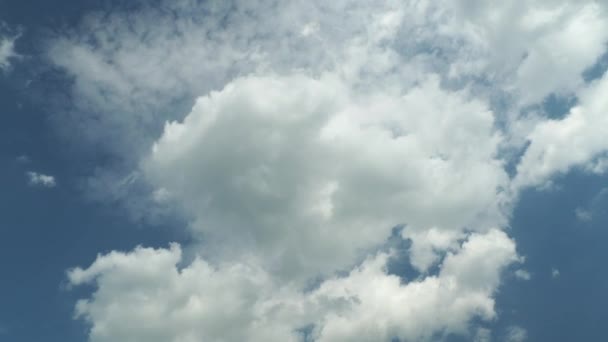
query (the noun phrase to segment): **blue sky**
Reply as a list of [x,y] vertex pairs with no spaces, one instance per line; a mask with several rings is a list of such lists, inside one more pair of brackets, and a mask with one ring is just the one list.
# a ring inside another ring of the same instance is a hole
[[116,1],[0,2],[0,41],[10,47],[0,51],[0,108],[4,122],[0,129],[0,270],[0,341],[393,341],[594,341],[603,339],[608,273],[600,264],[607,252],[608,158],[608,104],[603,97],[608,86],[608,8],[601,1],[533,1],[520,7],[467,1],[409,2],[276,3],[260,0],[254,2],[172,1]]

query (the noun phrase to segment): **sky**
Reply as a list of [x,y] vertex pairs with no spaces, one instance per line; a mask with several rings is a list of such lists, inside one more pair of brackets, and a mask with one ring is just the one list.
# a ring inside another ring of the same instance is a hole
[[153,342],[244,341],[445,341],[449,342],[596,341],[605,339],[608,272],[601,262],[608,257],[608,174],[608,5],[606,1],[533,0],[522,3],[493,3],[475,0],[339,1],[204,0],[0,1],[0,228],[0,341],[149,341]]

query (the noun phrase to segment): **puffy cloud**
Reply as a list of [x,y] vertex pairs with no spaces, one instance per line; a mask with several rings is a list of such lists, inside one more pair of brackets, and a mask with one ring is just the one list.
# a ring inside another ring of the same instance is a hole
[[[470,45],[467,49],[473,50],[472,55],[463,55],[451,65],[451,74],[470,73],[488,73],[491,80],[503,82],[503,87],[514,95],[516,104],[523,106],[538,103],[551,93],[566,93],[576,91],[583,83],[582,74],[584,70],[594,64],[605,51],[608,40],[608,20],[606,20],[606,9],[597,1],[532,1],[520,4],[506,2],[499,4],[468,0],[454,2],[456,14],[455,19],[450,22],[450,31],[462,36]],[[451,25],[460,25],[460,28]]]
[[57,184],[54,176],[36,172],[30,171],[29,171],[25,174],[27,175],[29,184],[33,186],[40,186],[50,188],[55,187]]
[[353,271],[347,278],[328,281],[320,286],[319,292],[347,296],[352,295],[360,301],[353,312],[340,315],[331,315],[320,330],[319,341],[350,341],[354,340],[369,341],[387,341],[394,337],[412,341],[430,340],[442,333],[467,333],[467,321],[474,317],[488,320],[495,316],[493,294],[499,283],[500,270],[507,265],[518,260],[513,242],[501,231],[492,230],[484,234],[473,234],[456,253],[450,253],[445,259],[437,276],[431,276],[401,286],[398,277],[383,276],[378,265],[372,267],[364,265],[361,269]]
[[[139,3],[134,9],[91,14],[84,19],[78,30],[59,36],[49,45],[48,56],[51,62],[65,70],[74,80],[72,101],[75,109],[57,125],[69,136],[94,143],[94,147],[106,149],[120,158],[119,170],[98,170],[94,177],[102,178],[104,183],[116,183],[130,174],[162,130],[165,119],[181,119],[195,98],[210,91],[222,89],[236,78],[250,74],[285,74],[302,73],[316,78],[327,72],[339,74],[349,85],[365,90],[381,90],[394,93],[405,92],[427,79],[430,73],[439,75],[443,85],[453,89],[469,86],[479,98],[505,98],[502,104],[493,109],[506,138],[504,144],[514,144],[515,151],[523,147],[536,127],[547,123],[540,115],[520,115],[520,106],[540,103],[548,94],[577,93],[583,87],[581,73],[593,64],[605,50],[608,32],[605,5],[596,1],[537,0],[519,4],[487,4],[479,1],[405,2],[350,1],[297,3],[260,0],[255,2],[235,0],[231,3],[179,1],[162,1],[154,6]],[[115,186],[91,186],[92,197],[103,199],[122,198],[128,207],[134,191],[116,190]],[[154,194],[146,198],[150,205],[143,204],[131,209],[139,211],[154,204]],[[593,169],[600,173],[603,165],[599,160]]]
[[[73,78],[73,111],[61,121],[61,126],[119,158],[126,170],[106,170],[89,182],[97,192],[111,192],[108,198],[125,197],[130,206],[148,215],[152,206],[133,199],[133,191],[124,189],[144,182],[151,190],[143,196],[155,206],[173,206],[190,222],[188,229],[199,243],[184,247],[202,256],[181,269],[179,247],[102,255],[89,268],[70,271],[71,284],[95,283],[97,292],[77,305],[78,315],[91,323],[91,341],[136,340],[158,341],[241,340],[287,341],[307,338],[322,341],[359,340],[430,340],[452,332],[473,338],[469,325],[473,318],[494,319],[494,296],[499,287],[501,270],[519,261],[514,243],[503,232],[519,189],[543,184],[556,174],[578,165],[601,171],[604,145],[606,78],[585,85],[581,75],[605,51],[608,38],[605,5],[592,1],[537,0],[519,4],[488,4],[481,1],[377,1],[289,2],[236,0],[231,2],[161,1],[156,7],[140,3],[135,9],[90,15],[78,30],[56,38],[50,45],[48,58]],[[400,237],[410,240],[409,259],[421,276],[407,281],[385,271],[390,252],[379,252],[396,226],[403,227]],[[579,102],[565,118],[554,120],[529,110],[551,94],[575,94]],[[507,176],[508,151],[528,145],[512,177]],[[492,335],[477,329],[478,341]]]
[[590,211],[579,207],[575,209],[575,215],[578,220],[584,222],[588,222],[592,220],[593,219],[593,215]]
[[556,120],[550,119],[539,123],[528,136],[529,145],[517,167],[517,175],[513,183],[513,187],[542,186],[555,174],[563,174],[573,167],[585,165],[592,162],[608,149],[608,143],[605,137],[608,130],[608,118],[605,114],[608,109],[608,100],[605,95],[608,91],[608,72],[600,79],[593,82],[580,91],[579,104],[572,108],[565,118]]
[[167,122],[163,135],[155,145],[146,169],[152,182],[176,199],[195,219],[192,228],[203,233],[209,244],[226,249],[222,256],[253,255],[280,272],[309,276],[347,267],[355,261],[356,253],[374,248],[385,240],[394,226],[405,224],[404,236],[413,240],[416,264],[423,271],[436,261],[433,249],[445,250],[463,234],[463,229],[483,230],[488,228],[486,216],[491,216],[493,224],[501,216],[496,198],[501,186],[506,186],[507,178],[499,161],[494,159],[499,138],[493,130],[493,116],[483,103],[469,99],[465,93],[449,93],[441,90],[436,79],[432,78],[403,96],[353,94],[341,81],[329,75],[317,80],[302,76],[276,77],[248,77],[235,80],[220,91],[198,99],[191,113],[181,122]]
[[521,93],[521,102],[526,103],[537,103],[546,96],[554,92],[563,93],[574,92],[583,85],[582,72],[594,63],[604,53],[608,39],[608,22],[605,11],[598,3],[592,2],[583,3],[575,4],[570,3],[543,9],[533,9],[522,19],[526,24],[535,29],[542,29],[549,24],[558,27],[541,36],[527,52],[524,60],[517,70],[517,80],[515,86]]
[[[47,52],[50,61],[66,72],[73,85],[69,104],[72,108],[54,116],[58,128],[70,139],[75,139],[80,146],[87,146],[85,142],[112,155],[121,162],[98,169],[90,182],[89,197],[106,201],[122,200],[129,208],[142,211],[133,215],[138,218],[145,215],[154,203],[133,207],[133,192],[112,185],[128,177],[162,131],[164,122],[169,119],[181,119],[190,109],[195,98],[221,88],[235,78],[253,73],[292,73],[299,70],[308,75],[317,75],[326,70],[337,70],[352,79],[361,74],[368,76],[389,70],[394,78],[411,85],[418,71],[407,65],[400,72],[384,47],[400,23],[399,17],[403,10],[396,2],[379,4],[375,1],[360,2],[355,6],[349,2],[314,3],[238,0],[231,2],[161,1],[154,6],[139,2],[135,10],[95,13],[86,17],[77,31],[67,32],[52,41]],[[155,202],[152,194],[136,202]],[[373,36],[366,26],[372,22],[376,23]],[[371,36],[360,39],[366,31]]]
[[[359,94],[338,77],[329,74],[317,79],[304,76],[251,76],[235,80],[222,90],[198,99],[191,113],[182,122],[169,122],[144,166],[145,173],[166,199],[178,202],[194,220],[191,229],[207,242],[198,251],[217,268],[200,259],[180,272],[157,271],[181,288],[184,274],[230,282],[216,287],[240,299],[241,287],[252,288],[260,295],[234,310],[248,316],[231,340],[247,338],[251,340],[286,340],[299,338],[297,329],[313,325],[316,340],[348,340],[360,335],[369,340],[381,340],[399,336],[410,339],[428,339],[442,332],[467,334],[469,321],[474,317],[489,319],[495,316],[492,297],[499,284],[500,269],[517,260],[514,243],[498,230],[488,230],[488,223],[504,222],[496,196],[508,179],[495,155],[500,138],[493,129],[493,115],[482,102],[471,100],[466,92],[445,92],[434,77],[403,95]],[[140,249],[128,255],[115,253],[99,258],[89,269],[71,271],[70,278],[75,285],[97,279],[99,289],[93,300],[79,303],[78,312],[92,323],[91,340],[142,338],[156,334],[126,321],[126,316],[139,317],[141,313],[126,313],[124,317],[106,318],[109,308],[126,301],[131,295],[113,287],[114,279],[131,284],[134,291],[141,288],[129,280],[129,270],[114,271],[123,264],[136,268],[140,254],[163,255],[161,266],[180,261],[177,249],[169,251]],[[370,258],[343,278],[332,278],[333,272],[346,269],[384,242],[394,226],[405,223],[404,236],[413,241],[412,257],[421,271],[440,261],[440,254],[447,252],[439,274],[403,285],[399,277],[385,273],[386,254]],[[226,328],[203,313],[226,304],[209,302],[218,296],[209,293],[210,299],[199,300],[202,311],[192,312],[192,320],[209,322],[200,332],[173,331],[169,326],[183,327],[178,321],[164,320],[162,340],[218,340]],[[295,317],[281,309],[270,319],[263,309],[278,301],[302,311]],[[151,305],[160,305],[158,312],[181,312],[182,308],[172,308],[172,293],[165,299],[157,296]],[[316,290],[302,293],[302,286],[320,274],[325,279]],[[462,243],[471,230],[481,231]],[[240,318],[220,316],[225,321],[234,321]],[[372,312],[384,318],[371,321]],[[157,264],[152,255],[146,263]],[[254,266],[243,266],[243,260]],[[189,320],[175,313],[180,320]]]
[[[391,18],[391,14],[400,10],[394,0],[383,5],[373,1],[365,1],[355,6],[345,2],[307,4],[264,0],[248,1],[236,0],[229,2],[162,1],[154,6],[139,3],[135,14],[124,11],[92,14],[85,19],[78,31],[57,37],[49,47],[48,56],[51,62],[65,70],[74,79],[73,98],[75,109],[88,109],[71,120],[85,130],[83,138],[89,139],[117,153],[132,153],[133,148],[148,148],[151,139],[156,139],[155,124],[162,124],[170,116],[178,117],[184,113],[176,112],[175,104],[191,104],[190,100],[210,91],[220,89],[234,78],[254,72],[290,72],[295,69],[317,74],[321,71],[341,67],[345,73],[356,74],[370,62],[382,63],[383,51],[371,51],[366,47],[386,38],[400,21]],[[380,15],[387,15],[364,42],[353,37],[366,29],[367,23]],[[112,132],[112,139],[108,139],[108,132]],[[344,59],[353,60],[343,64]]]
[[92,299],[78,301],[76,314],[92,323],[90,338],[93,342],[124,340],[132,341],[305,341],[304,327],[313,327],[308,336],[318,341],[368,341],[389,340],[396,337],[406,340],[428,340],[439,334],[466,333],[471,318],[491,319],[495,316],[493,294],[498,286],[500,270],[517,259],[514,243],[501,231],[492,230],[484,234],[474,234],[446,258],[438,275],[405,283],[397,276],[387,274],[385,268],[388,254],[382,253],[372,256],[345,276],[328,278],[312,291],[303,291],[275,281],[273,276],[254,266],[241,263],[213,266],[199,258],[181,269],[176,266],[181,260],[180,247],[173,244],[170,249],[138,248],[130,253],[113,252],[99,257],[89,268],[70,270],[68,277],[72,285],[94,283],[96,290]]
[[517,4],[490,4],[480,1],[378,1],[290,2],[233,0],[228,2],[161,1],[155,6],[139,3],[136,9],[92,14],[86,17],[78,31],[57,37],[48,51],[49,59],[74,78],[74,106],[87,110],[70,120],[83,131],[83,136],[119,154],[147,148],[168,115],[178,116],[184,113],[175,111],[176,102],[187,105],[191,99],[211,91],[220,89],[236,77],[253,73],[304,71],[315,76],[327,71],[337,71],[351,83],[364,87],[409,88],[430,72],[439,74],[448,83],[461,79],[460,85],[472,82],[480,95],[509,93],[516,107],[538,103],[551,92],[566,93],[577,90],[582,84],[581,74],[604,52],[608,34],[605,6],[593,1],[540,0]]
[[94,14],[87,17],[78,31],[59,37],[50,46],[48,58],[74,78],[74,104],[79,111],[60,123],[73,136],[72,125],[78,125],[79,139],[85,138],[133,163],[137,163],[144,152],[155,139],[168,115],[178,119],[185,112],[190,100],[214,90],[221,89],[235,78],[246,74],[289,73],[297,71],[316,76],[328,72],[338,73],[350,84],[364,89],[407,90],[433,73],[440,75],[444,83],[457,87],[469,84],[480,98],[507,96],[506,107],[499,106],[495,111],[504,127],[506,136],[520,148],[537,125],[546,123],[543,117],[520,115],[521,106],[540,104],[546,95],[576,93],[584,87],[581,73],[593,64],[606,49],[608,38],[606,7],[597,1],[536,0],[520,4],[488,4],[479,1],[411,2],[341,1],[330,4],[236,0],[232,3],[161,2],[158,6],[139,4],[135,12],[123,11]]
[[69,279],[72,285],[95,282],[98,286],[94,299],[78,301],[76,314],[91,321],[90,341],[241,341],[245,340],[262,341],[293,341],[292,331],[283,322],[273,320],[273,311],[282,309],[271,301],[263,302],[267,298],[276,295],[270,292],[273,288],[269,275],[256,268],[241,264],[231,265],[218,269],[198,259],[184,269],[178,269],[176,265],[181,259],[181,251],[178,245],[172,245],[170,249],[157,249],[139,248],[128,254],[114,252],[100,257],[88,268],[70,270]]
[[531,279],[531,275],[528,271],[521,269],[519,269],[515,271],[514,274],[517,278],[522,280],[526,280],[526,281]]

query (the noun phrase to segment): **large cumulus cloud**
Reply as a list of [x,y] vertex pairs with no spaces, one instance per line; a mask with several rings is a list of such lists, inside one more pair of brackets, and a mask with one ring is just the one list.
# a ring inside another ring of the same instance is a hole
[[[57,38],[49,45],[48,58],[73,79],[73,110],[61,120],[63,127],[81,126],[81,138],[126,162],[126,170],[112,169],[97,179],[96,191],[116,190],[102,183],[132,184],[136,178],[151,189],[142,196],[156,205],[170,206],[189,221],[186,228],[196,242],[183,247],[197,256],[193,262],[182,261],[180,246],[102,255],[89,267],[69,271],[71,284],[95,284],[95,295],[78,303],[77,314],[91,324],[91,341],[232,341],[313,340],[325,341],[434,340],[455,333],[486,340],[492,332],[469,327],[473,319],[490,320],[496,316],[493,298],[500,285],[500,273],[521,259],[506,232],[511,208],[522,188],[542,185],[554,175],[577,165],[600,173],[606,146],[601,138],[606,131],[606,78],[587,84],[582,75],[607,50],[606,6],[596,1],[532,1],[521,4],[489,4],[479,1],[387,1],[280,2],[262,1],[159,2],[157,6],[139,5],[136,10],[93,15],[85,19],[80,29]],[[412,242],[407,259],[420,274],[410,280],[388,272],[387,261],[395,255],[386,241],[397,226],[402,238]],[[541,106],[548,95],[576,97],[578,104],[562,119],[548,119]],[[518,164],[512,176],[505,171],[508,164]],[[121,172],[128,174],[129,182],[115,180]],[[132,201],[127,190],[124,203]]]
[[[280,77],[250,77],[236,80],[221,91],[199,99],[191,112],[181,123],[173,122],[167,124],[163,135],[155,145],[145,168],[153,183],[173,197],[195,218],[191,229],[203,232],[213,255],[254,257],[278,271],[309,277],[347,267],[355,261],[356,253],[366,252],[384,241],[396,225],[406,224],[405,234],[417,244],[430,244],[427,234],[418,233],[433,228],[454,240],[463,236],[463,229],[484,231],[500,222],[499,200],[501,188],[506,186],[507,177],[495,155],[500,138],[493,129],[493,115],[482,103],[468,99],[466,93],[446,93],[440,89],[436,78],[432,77],[403,96],[380,94],[358,94],[330,74],[317,80],[302,76]],[[415,255],[416,265],[425,270],[434,258],[430,255]]]

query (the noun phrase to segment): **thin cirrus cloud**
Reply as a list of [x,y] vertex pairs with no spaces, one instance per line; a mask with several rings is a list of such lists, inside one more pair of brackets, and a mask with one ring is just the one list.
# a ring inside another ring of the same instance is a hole
[[[471,325],[475,320],[490,321],[497,316],[494,298],[501,284],[501,273],[524,260],[505,231],[520,190],[542,186],[554,176],[577,166],[600,172],[594,165],[607,148],[601,134],[607,130],[605,95],[608,75],[586,84],[581,75],[604,53],[608,36],[606,8],[597,2],[539,1],[491,6],[469,1],[403,1],[278,2],[261,0],[224,2],[168,2],[88,16],[77,30],[58,36],[49,43],[48,59],[74,79],[72,111],[59,118],[62,127],[82,127],[80,139],[124,159],[130,170],[107,169],[98,182],[114,183],[133,173],[150,188],[149,200],[176,206],[189,221],[187,229],[197,243],[164,249],[138,248],[99,256],[93,264],[68,271],[71,285],[94,284],[95,294],[78,302],[75,314],[90,324],[90,341],[140,340],[153,341],[269,341],[432,340],[452,333],[484,340],[493,333]],[[408,259],[421,276],[409,280],[387,272],[387,261],[395,255],[384,244],[398,225],[401,237],[411,242]],[[579,103],[558,121],[533,108],[551,94],[575,96]],[[524,149],[512,176],[505,170],[514,153]],[[525,340],[525,330],[517,327],[508,333],[512,341]],[[176,113],[182,99],[191,99],[192,107]],[[182,248],[199,256],[192,261],[183,260]],[[98,186],[87,191],[114,191],[115,187]],[[514,275],[523,279],[530,277],[522,271]]]

